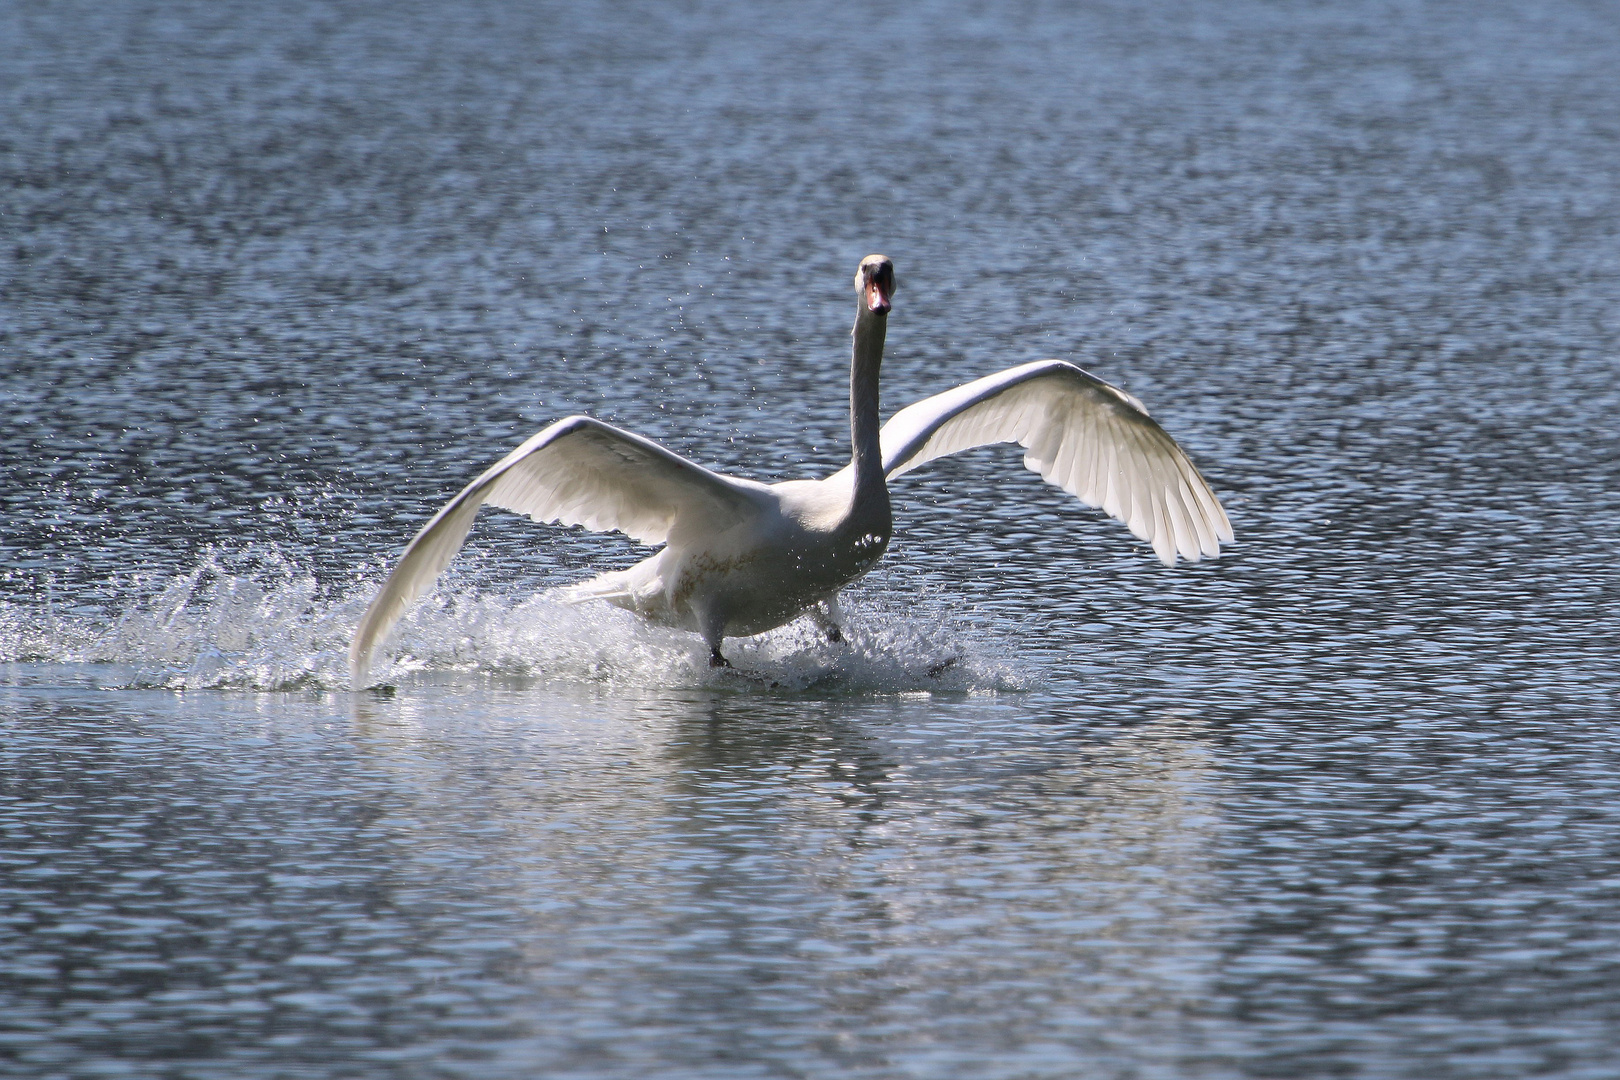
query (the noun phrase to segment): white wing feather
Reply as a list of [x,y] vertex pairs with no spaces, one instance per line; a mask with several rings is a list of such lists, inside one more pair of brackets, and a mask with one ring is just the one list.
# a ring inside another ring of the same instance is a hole
[[941,456],[992,443],[1015,442],[1026,448],[1024,464],[1050,482],[1124,523],[1134,535],[1150,544],[1161,561],[1172,566],[1178,554],[1189,561],[1218,556],[1221,542],[1233,540],[1231,525],[1219,501],[1185,453],[1135,398],[1066,362],[1048,359],[1008,369],[914,403],[896,413],[880,430],[885,471],[892,479]]
[[720,531],[758,512],[757,485],[710,471],[647,439],[588,417],[575,416],[558,421],[533,436],[474,480],[435,514],[413,539],[366,610],[349,649],[352,684],[357,689],[366,685],[371,651],[414,600],[429,588],[461,547],[480,507],[486,503],[523,513],[538,521],[578,525],[597,531],[620,531],[647,545],[665,543],[682,522],[699,523],[706,530]]

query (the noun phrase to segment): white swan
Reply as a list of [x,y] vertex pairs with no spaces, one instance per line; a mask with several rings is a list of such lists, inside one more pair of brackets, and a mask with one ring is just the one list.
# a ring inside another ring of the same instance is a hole
[[729,666],[721,651],[722,637],[763,633],[809,611],[833,640],[839,640],[837,592],[869,569],[885,551],[893,531],[887,480],[942,456],[985,444],[1015,441],[1026,448],[1024,464],[1089,505],[1100,507],[1150,544],[1164,564],[1215,556],[1233,534],[1226,512],[1187,456],[1134,397],[1061,360],[1043,360],[1008,369],[911,404],[879,428],[879,372],[895,277],[890,259],[876,254],[862,260],[855,281],[859,293],[851,371],[852,462],[826,479],[765,484],[718,474],[641,437],[583,415],[560,420],[530,438],[471,482],[420,530],[367,608],[349,649],[353,687],[368,685],[371,652],[412,601],[429,587],[459,549],[480,506],[488,502],[535,518],[625,534],[662,550],[627,570],[605,573],[567,591],[569,599],[604,599],[656,622],[701,633],[714,666]]

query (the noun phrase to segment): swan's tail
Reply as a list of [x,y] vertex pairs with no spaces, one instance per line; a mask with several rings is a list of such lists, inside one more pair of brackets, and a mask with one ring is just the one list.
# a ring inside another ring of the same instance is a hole
[[600,600],[631,610],[637,610],[635,590],[631,571],[611,571],[573,585],[554,588],[547,592],[547,597],[563,603],[576,604]]

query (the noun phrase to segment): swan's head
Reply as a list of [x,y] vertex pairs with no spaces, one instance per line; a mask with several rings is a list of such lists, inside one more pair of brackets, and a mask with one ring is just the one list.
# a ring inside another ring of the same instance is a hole
[[892,261],[885,255],[874,254],[866,257],[861,261],[854,283],[866,310],[875,314],[886,314],[889,310],[895,285]]

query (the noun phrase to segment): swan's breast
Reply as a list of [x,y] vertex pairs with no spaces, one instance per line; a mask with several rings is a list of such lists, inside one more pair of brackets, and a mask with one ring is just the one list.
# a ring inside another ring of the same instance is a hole
[[846,469],[823,480],[782,482],[771,487],[777,497],[780,517],[787,530],[807,537],[834,533],[850,515],[853,507],[853,486],[850,480],[852,474]]

